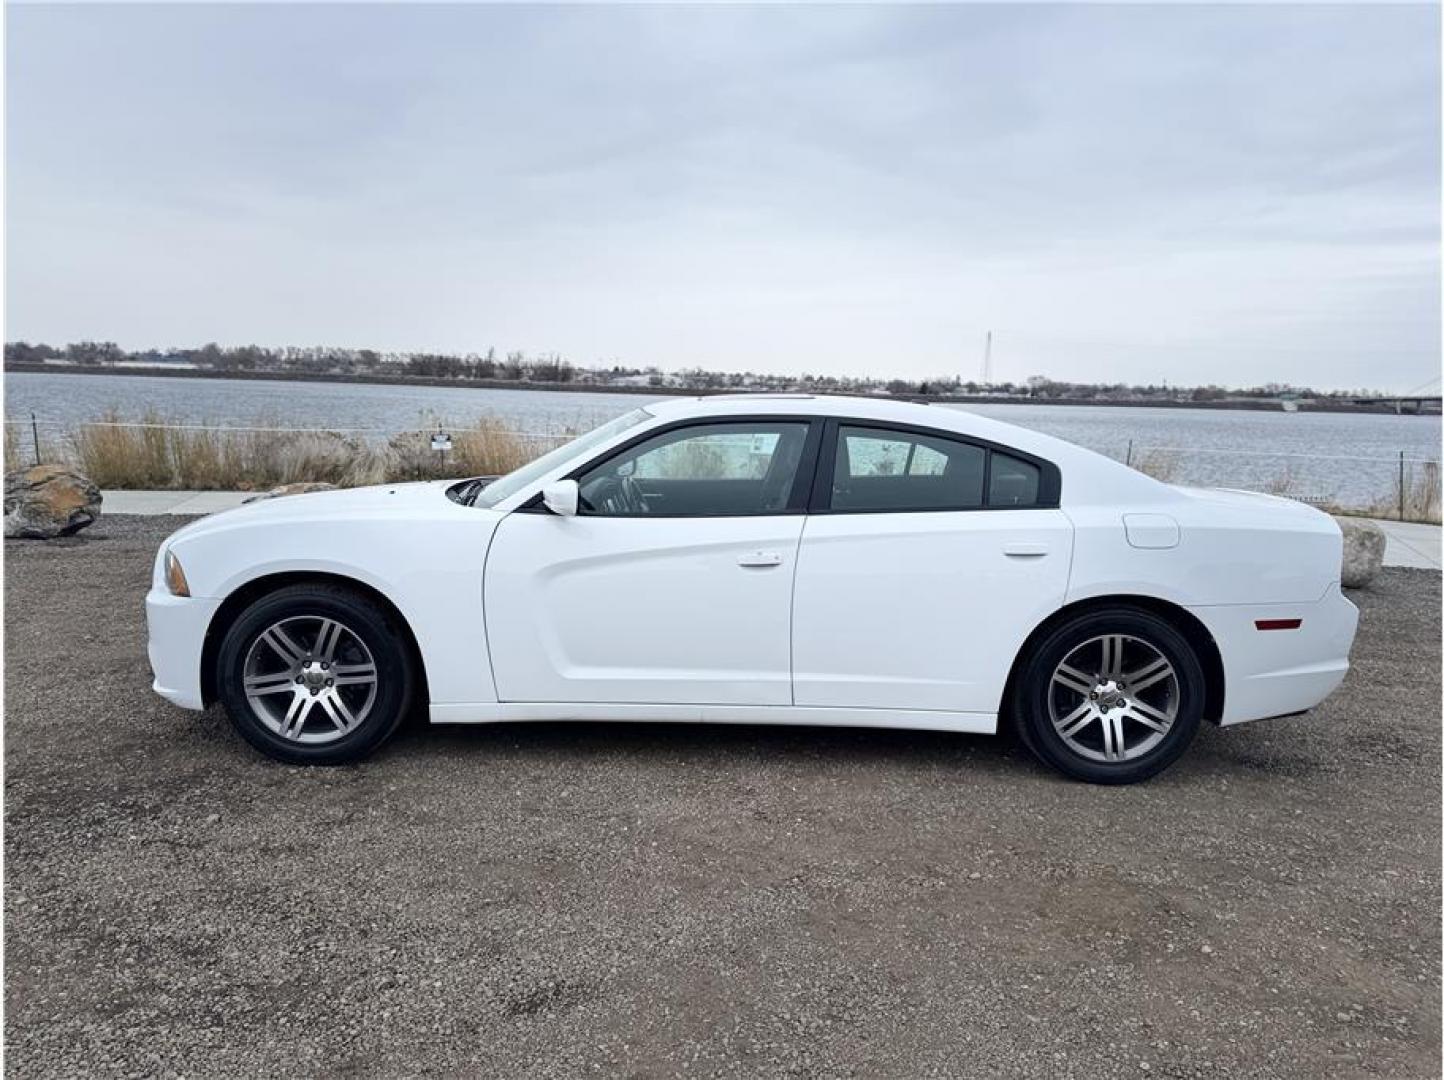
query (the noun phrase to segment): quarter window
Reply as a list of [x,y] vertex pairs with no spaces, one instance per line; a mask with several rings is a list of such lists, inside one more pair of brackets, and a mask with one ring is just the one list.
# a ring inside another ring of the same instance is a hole
[[587,471],[578,478],[582,513],[604,516],[732,516],[780,513],[788,509],[809,425],[799,422],[743,422],[694,425],[661,433]]
[[1036,465],[1004,453],[993,451],[991,457],[988,502],[989,506],[1029,507],[1037,505],[1040,482],[1040,470]]

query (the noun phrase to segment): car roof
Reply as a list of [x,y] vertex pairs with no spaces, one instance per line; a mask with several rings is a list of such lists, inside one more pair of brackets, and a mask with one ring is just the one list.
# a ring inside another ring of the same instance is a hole
[[647,404],[646,410],[660,419],[673,420],[689,418],[772,415],[837,417],[931,428],[1005,442],[1012,441],[1019,447],[1037,433],[954,407],[878,397],[788,393],[742,393],[680,398]]
[[940,410],[930,405],[887,398],[856,396],[757,392],[684,397],[649,404],[646,409],[655,415],[669,417],[739,414],[744,415],[772,414],[846,416],[891,420],[901,423],[920,424]]

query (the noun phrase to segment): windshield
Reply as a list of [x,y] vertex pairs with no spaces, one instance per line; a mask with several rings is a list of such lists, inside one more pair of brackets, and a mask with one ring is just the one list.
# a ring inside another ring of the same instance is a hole
[[572,457],[609,440],[626,430],[652,418],[645,409],[636,409],[612,420],[552,450],[538,458],[489,484],[476,495],[471,504],[482,507],[491,507],[528,486]]

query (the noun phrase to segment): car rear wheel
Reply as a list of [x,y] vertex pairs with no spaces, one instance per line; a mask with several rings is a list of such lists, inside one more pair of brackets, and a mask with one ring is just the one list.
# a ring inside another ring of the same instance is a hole
[[1094,783],[1121,784],[1146,780],[1169,766],[1186,750],[1196,734],[1204,705],[1204,679],[1201,665],[1189,642],[1166,620],[1143,610],[1123,607],[1086,612],[1057,625],[1032,649],[1016,683],[1015,708],[1022,740],[1039,759],[1070,776]]
[[325,765],[349,763],[364,758],[391,735],[405,714],[413,682],[410,658],[393,618],[367,597],[337,586],[300,585],[281,589],[252,603],[228,629],[218,654],[217,684],[219,696],[239,734],[265,754],[289,763]]

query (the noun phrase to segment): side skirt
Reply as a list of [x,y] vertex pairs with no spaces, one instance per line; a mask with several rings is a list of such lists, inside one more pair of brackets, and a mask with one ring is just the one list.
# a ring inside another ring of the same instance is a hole
[[591,721],[757,724],[808,726],[864,727],[994,734],[997,729],[997,714],[991,713],[787,706],[531,703],[469,703],[461,704],[432,704],[429,711],[431,723],[446,724],[545,721]]

